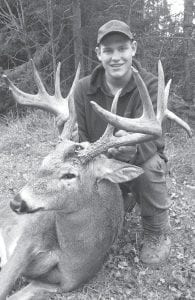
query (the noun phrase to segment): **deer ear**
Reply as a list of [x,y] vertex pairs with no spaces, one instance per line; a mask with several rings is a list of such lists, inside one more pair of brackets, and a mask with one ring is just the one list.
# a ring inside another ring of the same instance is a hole
[[101,179],[106,179],[112,182],[117,183],[121,183],[126,181],[130,181],[139,176],[144,172],[142,168],[132,165],[128,163],[119,161],[114,159],[105,159],[102,163],[102,164],[97,167],[96,171],[97,171],[96,175],[99,181],[103,180]]

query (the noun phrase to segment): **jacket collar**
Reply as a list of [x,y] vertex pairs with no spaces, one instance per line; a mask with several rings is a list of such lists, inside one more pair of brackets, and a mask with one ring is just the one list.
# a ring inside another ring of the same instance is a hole
[[[99,64],[93,71],[91,75],[90,82],[90,84],[88,94],[90,95],[95,94],[98,90],[98,89],[102,90],[104,94],[106,94],[110,95],[107,89],[106,90],[105,79],[105,72],[103,67],[102,64]],[[127,93],[133,91],[136,86],[133,76],[132,76],[127,84],[123,89],[121,95],[121,96],[126,94]],[[142,71],[141,64],[137,61],[134,58],[132,64],[139,72]]]

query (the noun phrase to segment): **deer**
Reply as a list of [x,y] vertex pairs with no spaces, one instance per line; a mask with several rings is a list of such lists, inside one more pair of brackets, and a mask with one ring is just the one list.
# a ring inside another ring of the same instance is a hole
[[[32,180],[23,187],[10,202],[10,206],[1,211],[0,224],[0,252],[1,258],[0,287],[0,300],[49,299],[49,295],[73,291],[90,280],[101,268],[111,247],[116,240],[122,227],[124,218],[124,205],[119,183],[132,180],[142,174],[143,170],[139,167],[107,157],[106,153],[109,148],[117,146],[132,145],[155,139],[162,135],[162,122],[165,117],[172,119],[187,131],[188,135],[193,135],[187,123],[168,110],[167,103],[171,81],[164,85],[164,75],[161,63],[158,64],[158,88],[157,111],[155,115],[150,97],[146,87],[138,71],[132,67],[132,71],[143,103],[143,113],[140,118],[132,119],[117,116],[117,102],[121,91],[117,92],[113,100],[111,111],[108,112],[93,102],[91,104],[98,114],[108,122],[105,132],[95,143],[80,142],[72,135],[75,129],[76,117],[74,102],[74,91],[79,79],[80,66],[78,67],[73,84],[67,97],[63,99],[60,89],[60,62],[56,70],[55,93],[52,97],[46,90],[35,66],[32,62],[38,93],[33,95],[24,92],[19,89],[4,75],[7,84],[17,102],[26,105],[38,107],[53,113],[57,116],[62,113],[66,116],[66,121],[55,149],[44,158],[39,170]],[[10,295],[16,280],[21,276],[27,277],[30,283],[12,295]],[[119,138],[114,135],[114,128],[126,130],[128,134]]]

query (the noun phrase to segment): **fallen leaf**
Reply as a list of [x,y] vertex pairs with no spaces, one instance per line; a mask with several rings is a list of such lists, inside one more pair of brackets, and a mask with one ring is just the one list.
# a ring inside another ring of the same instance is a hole
[[139,263],[139,258],[136,256],[135,255],[134,261],[135,263]]

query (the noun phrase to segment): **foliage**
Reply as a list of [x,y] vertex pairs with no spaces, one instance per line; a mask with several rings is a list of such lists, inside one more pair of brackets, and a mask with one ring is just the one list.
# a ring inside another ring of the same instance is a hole
[[[62,84],[65,93],[68,88],[73,76],[75,69],[75,57],[82,57],[84,74],[89,74],[98,63],[95,52],[97,30],[102,24],[111,19],[119,19],[129,23],[138,43],[137,57],[145,67],[155,73],[158,59],[162,60],[167,78],[173,78],[173,82],[178,93],[182,91],[185,74],[184,69],[186,51],[183,35],[183,15],[171,16],[169,6],[166,0],[113,0],[101,0],[97,1],[93,0],[74,0],[81,8],[73,13],[73,0],[62,1],[56,0],[36,0],[32,1],[28,0],[0,0],[0,40],[1,44],[0,53],[0,65],[5,71],[20,87],[29,91],[35,90],[30,69],[27,63],[31,57],[34,60],[45,81],[48,85],[48,90],[53,90],[54,70],[58,61],[62,61],[62,70],[61,74]],[[76,35],[77,30],[82,38],[75,44]],[[79,28],[79,22],[75,22],[81,17],[81,28]],[[0,81],[0,90],[2,85]]]

